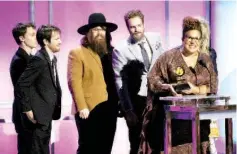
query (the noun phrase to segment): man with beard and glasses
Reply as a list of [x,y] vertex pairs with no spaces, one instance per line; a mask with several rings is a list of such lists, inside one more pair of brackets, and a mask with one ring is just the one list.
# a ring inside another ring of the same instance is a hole
[[113,141],[113,137],[114,133],[112,133],[112,138],[108,133],[108,129],[114,127],[115,122],[111,122],[111,126],[108,125],[109,118],[107,105],[109,98],[105,78],[103,72],[103,66],[100,58],[109,53],[106,40],[106,32],[112,32],[117,29],[117,25],[113,23],[106,22],[104,15],[100,13],[94,13],[89,16],[88,24],[81,27],[77,30],[79,34],[84,35],[81,42],[80,46],[70,51],[68,59],[68,85],[72,95],[73,99],[73,113],[75,116],[76,125],[78,130],[79,138],[78,142],[79,146],[76,154],[110,154]]
[[[112,57],[113,59],[113,67],[115,74],[115,78],[116,82],[117,90],[119,94],[120,100],[121,105],[124,112],[124,116],[128,126],[129,130],[130,150],[130,154],[137,154],[140,142],[140,136],[142,125],[143,117],[142,119],[142,114],[144,110],[146,105],[147,95],[147,74],[152,67],[157,58],[161,55],[163,51],[159,34],[155,33],[145,33],[144,21],[144,17],[143,13],[139,10],[131,10],[125,14],[124,19],[128,30],[130,34],[129,38],[116,45],[115,50]],[[124,66],[131,60],[138,60],[144,64],[145,68],[141,77],[141,84],[140,88],[134,91],[138,91],[137,95],[132,99],[123,87],[122,89],[123,82],[120,71],[121,72]]]

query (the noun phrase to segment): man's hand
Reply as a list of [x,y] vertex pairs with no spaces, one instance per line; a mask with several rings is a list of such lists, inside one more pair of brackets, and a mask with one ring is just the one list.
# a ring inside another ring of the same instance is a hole
[[86,109],[82,109],[79,113],[80,118],[85,119],[87,119],[89,115],[89,109],[85,108]]
[[34,118],[33,111],[31,109],[30,111],[24,112],[29,120],[33,123],[36,124],[36,120]]
[[136,114],[131,110],[124,113],[126,114],[124,116],[126,120],[126,122],[128,126],[128,127],[132,127],[136,125],[138,123],[138,119]]

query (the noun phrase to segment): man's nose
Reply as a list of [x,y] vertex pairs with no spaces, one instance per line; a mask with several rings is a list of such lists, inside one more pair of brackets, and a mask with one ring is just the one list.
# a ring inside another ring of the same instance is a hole
[[136,26],[135,28],[135,32],[138,32],[138,28]]

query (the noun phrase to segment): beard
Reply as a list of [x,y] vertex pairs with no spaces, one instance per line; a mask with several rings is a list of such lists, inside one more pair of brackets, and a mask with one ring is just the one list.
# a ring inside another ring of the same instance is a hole
[[143,39],[144,35],[144,32],[137,32],[133,34],[132,33],[132,37],[135,42],[137,42]]
[[97,36],[95,38],[91,39],[93,41],[89,44],[91,45],[89,45],[93,52],[97,53],[100,57],[102,57],[108,53],[107,43],[105,38],[103,36],[100,36],[101,38],[102,37],[102,39],[97,38],[99,37],[99,36]]

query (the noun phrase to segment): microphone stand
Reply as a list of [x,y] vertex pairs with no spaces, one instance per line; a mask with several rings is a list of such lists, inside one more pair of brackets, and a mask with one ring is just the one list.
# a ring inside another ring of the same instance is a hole
[[197,80],[197,75],[195,69],[190,66],[189,68],[191,71],[195,76],[196,82],[196,87],[198,83]]
[[212,82],[210,70],[208,68],[206,64],[203,60],[200,60],[198,61],[200,65],[206,68],[209,74],[210,86],[210,91],[211,92],[207,93],[207,95],[211,95],[212,93]]

